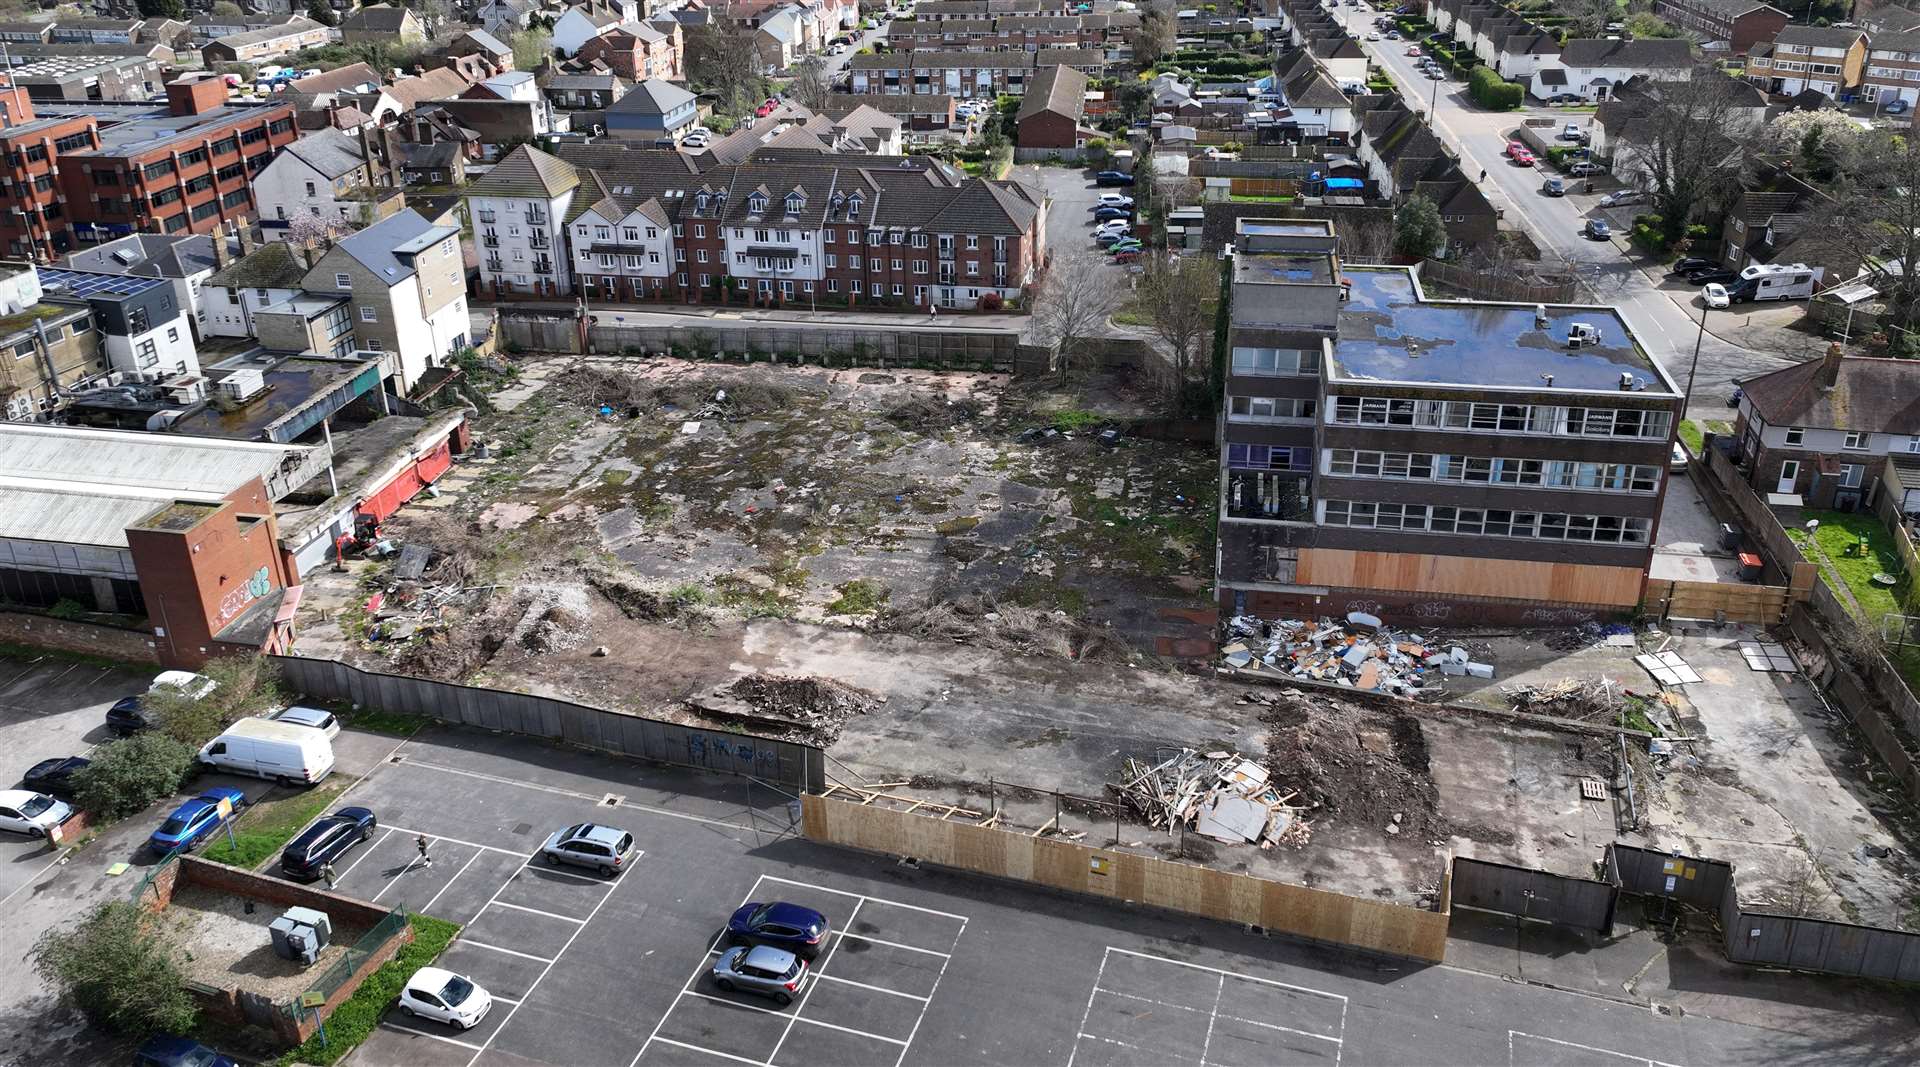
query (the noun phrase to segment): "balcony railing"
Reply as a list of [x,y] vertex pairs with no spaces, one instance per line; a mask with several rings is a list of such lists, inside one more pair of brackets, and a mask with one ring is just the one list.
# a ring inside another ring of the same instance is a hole
[[496,222],[496,212],[492,210],[482,210],[478,213],[480,222],[488,224]]
[[549,238],[537,236],[529,239],[529,247],[536,249],[546,249],[551,248],[551,242]]
[[534,211],[528,211],[525,215],[526,222],[530,225],[546,225],[547,221],[547,217],[544,212]]
[[482,245],[487,248],[499,248],[499,237],[492,235],[486,235],[482,237]]

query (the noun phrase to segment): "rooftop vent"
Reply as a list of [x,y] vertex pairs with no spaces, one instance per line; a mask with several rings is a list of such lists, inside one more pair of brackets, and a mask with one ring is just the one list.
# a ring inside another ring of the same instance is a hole
[[223,397],[234,402],[245,402],[265,392],[264,376],[261,371],[253,369],[240,369],[232,372],[220,381],[219,390]]

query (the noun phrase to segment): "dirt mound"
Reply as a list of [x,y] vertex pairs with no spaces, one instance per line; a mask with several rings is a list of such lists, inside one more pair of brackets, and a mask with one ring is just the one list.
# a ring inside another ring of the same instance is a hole
[[925,601],[885,612],[876,621],[876,628],[929,640],[943,639],[1008,651],[1078,660],[1125,658],[1129,651],[1123,640],[1107,628],[1090,624],[1060,611],[1049,611],[1004,601],[983,593],[967,593],[951,596],[936,592]]
[[488,664],[508,642],[516,621],[524,615],[531,600],[527,598],[494,597],[488,600],[484,608],[401,644],[391,663],[397,673],[439,680],[463,682]]
[[847,719],[873,710],[881,701],[871,693],[830,679],[802,676],[748,675],[714,691],[707,698],[695,697],[686,702],[692,710],[745,726],[756,734],[823,745],[833,744]]
[[886,420],[904,429],[920,431],[943,431],[973,420],[981,414],[981,405],[972,399],[957,399],[917,392],[909,393],[893,404],[883,415]]
[[1428,746],[1419,720],[1409,715],[1344,703],[1283,689],[1262,720],[1269,729],[1267,763],[1270,780],[1280,791],[1299,791],[1300,801],[1319,805],[1319,813],[1312,818],[1322,826],[1365,826],[1421,843],[1448,837],[1453,829],[1439,813],[1437,791],[1431,775]]
[[584,576],[589,585],[616,608],[628,619],[646,622],[672,621],[692,613],[691,607],[665,592],[649,588],[615,574],[593,571]]
[[528,651],[543,654],[563,651],[577,647],[586,641],[588,620],[554,603],[538,612],[532,624],[519,637],[519,644]]
[[546,391],[563,400],[597,411],[604,406],[622,414],[638,410],[652,410],[654,390],[648,382],[624,372],[593,366],[576,366],[557,375]]

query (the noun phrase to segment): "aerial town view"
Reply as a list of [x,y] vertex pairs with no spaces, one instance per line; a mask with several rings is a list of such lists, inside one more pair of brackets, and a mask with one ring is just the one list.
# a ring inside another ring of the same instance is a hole
[[0,970],[0,1067],[1775,1067],[1920,1064],[1920,271],[1920,0],[0,0]]

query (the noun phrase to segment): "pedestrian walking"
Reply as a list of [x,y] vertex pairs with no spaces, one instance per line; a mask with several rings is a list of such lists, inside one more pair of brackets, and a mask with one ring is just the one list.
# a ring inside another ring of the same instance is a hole
[[429,853],[429,843],[426,835],[421,834],[415,839],[421,865],[431,867],[433,861]]
[[937,305],[929,304],[929,312],[930,318],[937,318],[937,314],[938,310]]
[[320,869],[320,873],[330,891],[336,889],[336,873],[332,863],[329,861],[323,863]]

